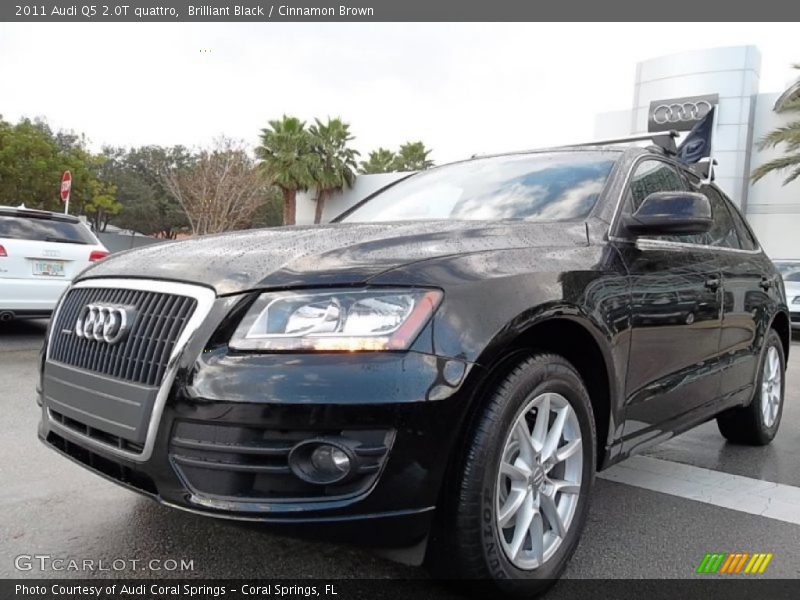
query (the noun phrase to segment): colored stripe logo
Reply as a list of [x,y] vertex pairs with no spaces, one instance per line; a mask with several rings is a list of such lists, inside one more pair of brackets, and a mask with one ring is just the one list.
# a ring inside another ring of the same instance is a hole
[[706,553],[696,570],[697,573],[704,574],[763,574],[771,560],[774,553],[758,553],[736,552],[734,553]]

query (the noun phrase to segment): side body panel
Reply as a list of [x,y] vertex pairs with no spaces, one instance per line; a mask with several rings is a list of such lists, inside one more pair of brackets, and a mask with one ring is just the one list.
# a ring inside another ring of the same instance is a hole
[[631,309],[631,351],[626,383],[625,451],[633,452],[641,445],[648,445],[672,436],[671,422],[703,411],[718,397],[722,364],[719,353],[720,330],[722,323],[722,287],[715,252],[642,243],[620,245],[620,251],[630,272],[632,302]]

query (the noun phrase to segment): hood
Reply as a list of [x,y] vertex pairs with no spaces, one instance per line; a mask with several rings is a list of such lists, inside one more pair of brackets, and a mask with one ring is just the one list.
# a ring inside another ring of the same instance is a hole
[[153,245],[111,256],[83,272],[78,279],[117,277],[160,279],[201,284],[213,287],[219,295],[260,288],[323,285],[351,285],[361,283],[383,272],[419,261],[440,257],[508,248],[587,245],[584,222],[559,223],[448,221],[387,223],[352,223],[248,230]]

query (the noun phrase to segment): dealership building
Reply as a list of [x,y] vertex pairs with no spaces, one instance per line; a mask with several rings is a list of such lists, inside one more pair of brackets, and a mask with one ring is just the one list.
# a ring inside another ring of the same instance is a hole
[[[781,148],[759,151],[758,142],[767,132],[790,121],[790,116],[778,112],[783,103],[800,96],[800,79],[785,90],[760,91],[761,52],[754,46],[736,46],[695,51],[646,60],[637,65],[633,90],[633,102],[631,108],[596,115],[594,139],[610,139],[653,131],[678,129],[683,136],[714,107],[714,118],[711,154],[717,160],[716,182],[743,210],[768,254],[773,258],[800,258],[800,179],[783,187],[786,173],[771,173],[756,183],[752,183],[749,175],[756,166],[781,155]],[[353,188],[327,200],[322,221],[328,221],[356,202],[400,176],[397,172],[380,175],[359,176]],[[298,194],[297,223],[312,223],[314,216],[313,192]],[[593,139],[588,132],[585,139]]]
[[777,112],[786,101],[800,96],[800,79],[784,90],[760,90],[761,54],[756,46],[737,46],[694,51],[646,60],[637,65],[633,91],[633,102],[631,108],[596,115],[594,136],[599,140],[672,128],[686,130],[712,106],[716,105],[711,154],[717,161],[716,182],[742,209],[768,254],[773,258],[800,258],[800,179],[783,187],[787,173],[771,173],[754,184],[750,179],[752,169],[781,155],[781,148],[759,151],[758,142],[766,133],[789,122],[791,116]]

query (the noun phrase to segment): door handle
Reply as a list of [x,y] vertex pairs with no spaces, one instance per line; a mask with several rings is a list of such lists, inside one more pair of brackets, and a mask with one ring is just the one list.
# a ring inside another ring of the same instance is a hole
[[762,289],[766,291],[770,289],[774,284],[774,280],[770,278],[764,277],[762,277],[760,282],[759,285]]
[[719,288],[721,284],[721,280],[718,278],[708,278],[705,283],[705,287],[713,291],[715,291]]

